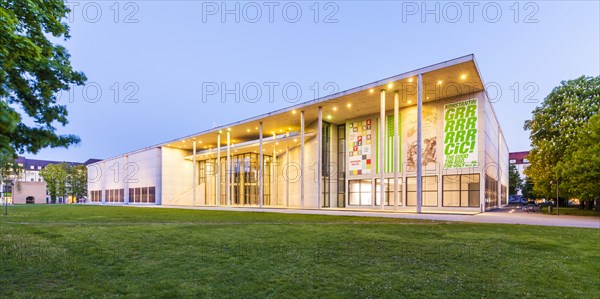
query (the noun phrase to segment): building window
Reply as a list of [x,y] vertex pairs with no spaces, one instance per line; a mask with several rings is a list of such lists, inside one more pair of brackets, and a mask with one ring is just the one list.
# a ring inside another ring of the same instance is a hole
[[372,203],[372,181],[369,179],[365,180],[349,180],[349,205],[355,205],[370,206]]
[[514,164],[516,163],[516,159],[511,159],[510,158],[509,163]]
[[526,163],[530,163],[528,159],[526,158],[524,158],[523,161],[523,163],[528,164]]
[[[437,206],[437,191],[438,176],[422,176],[422,206]],[[416,177],[407,177],[406,181],[407,195],[407,206],[416,206],[417,200],[417,190]]]
[[497,206],[498,200],[497,180],[488,175],[486,175],[485,182],[485,208],[493,208]]
[[33,164],[32,166],[31,164],[30,169],[32,169],[33,171],[34,167]]
[[[384,183],[385,205],[389,206],[394,205],[394,178],[384,178]],[[376,205],[380,205],[380,179],[376,179],[376,190],[375,188]],[[402,182],[401,177],[398,182],[398,194],[399,192],[398,202],[399,206],[402,202]]]
[[443,176],[443,198],[442,202],[444,207],[479,207],[480,189],[479,174],[464,174],[462,175],[447,175]]

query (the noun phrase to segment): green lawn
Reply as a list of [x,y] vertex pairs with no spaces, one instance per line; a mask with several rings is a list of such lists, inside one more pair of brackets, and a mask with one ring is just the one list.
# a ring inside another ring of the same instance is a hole
[[[560,207],[559,210],[559,215],[564,215],[585,216],[600,217],[600,211],[586,210],[581,209],[577,207]],[[544,214],[551,214],[549,213],[548,212],[548,207],[544,205],[543,209],[541,206],[540,208]],[[556,207],[553,207],[552,215],[556,215],[557,214]]]
[[238,212],[65,205],[46,206],[17,206],[9,208],[9,216],[0,215],[0,297],[51,297],[154,297],[173,298],[196,297],[255,298],[274,297],[333,298],[462,297],[495,298],[537,297],[600,298],[600,229],[591,229],[506,225],[456,223],[395,219]]

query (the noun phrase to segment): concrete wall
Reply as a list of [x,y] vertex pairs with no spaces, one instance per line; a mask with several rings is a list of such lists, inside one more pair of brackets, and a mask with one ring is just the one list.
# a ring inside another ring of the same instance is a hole
[[13,186],[13,204],[25,204],[27,196],[34,196],[36,204],[46,204],[46,188],[47,184],[44,182],[17,182],[15,186]]
[[162,149],[162,205],[192,205],[193,193],[193,162],[189,160],[185,160],[184,157],[192,154],[191,151],[174,148],[164,147]]
[[102,201],[106,201],[105,194],[105,190],[114,189],[124,189],[125,198],[123,202],[127,203],[128,199],[128,189],[142,187],[156,187],[156,204],[160,203],[160,167],[161,163],[159,154],[161,148],[150,148],[141,151],[91,164],[87,166],[88,170],[88,198],[91,198],[91,191],[102,191]]

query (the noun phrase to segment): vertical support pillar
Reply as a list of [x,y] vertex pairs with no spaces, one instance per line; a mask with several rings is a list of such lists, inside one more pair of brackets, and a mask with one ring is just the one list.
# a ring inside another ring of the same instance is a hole
[[220,202],[221,198],[220,197],[221,177],[221,171],[220,156],[221,136],[221,131],[219,131],[217,135],[217,152],[215,172],[216,190],[216,196],[215,203],[216,201],[216,206],[220,206]]
[[419,73],[417,82],[418,86],[417,111],[417,166],[417,174],[416,178],[417,190],[417,201],[416,212],[420,214],[422,205],[422,92],[423,88],[422,75],[423,74]]
[[318,152],[317,179],[317,208],[320,209],[321,207],[321,201],[322,179],[323,158],[322,151],[323,146],[322,137],[322,132],[323,128],[322,119],[322,108],[320,105],[318,108],[318,123],[317,134]]
[[[277,169],[277,155],[276,146],[277,142],[275,142],[273,146],[273,155],[272,157],[270,171],[271,177],[270,182],[271,180],[271,196],[270,205],[273,206],[277,205],[278,198],[276,193],[277,189],[276,179]],[[274,142],[276,138],[275,132],[273,135]]]
[[290,161],[289,156],[289,145],[286,144],[286,164],[284,168],[285,168],[286,172],[285,180],[286,188],[286,205],[285,203],[286,208],[289,207],[289,165]]
[[378,155],[379,159],[380,185],[380,209],[383,210],[385,209],[385,182],[384,184],[385,176],[385,164],[384,162],[386,154],[385,139],[385,127],[386,123],[385,114],[386,90],[382,89],[380,93],[380,112],[379,135],[379,151]]
[[196,202],[197,176],[197,156],[196,158],[197,150],[196,140],[194,137],[193,142],[193,160],[192,158],[193,164],[193,168],[192,166],[193,172],[193,176],[192,181],[193,179],[192,186],[193,193],[192,200],[193,198],[192,206],[196,206]]
[[394,163],[393,167],[394,177],[394,210],[397,210],[398,205],[399,201],[399,186],[398,182],[399,176],[399,149],[400,151],[399,142],[399,92],[396,90],[394,94],[394,135],[393,139],[394,145],[393,144],[394,154],[393,163]]
[[230,159],[231,153],[231,143],[230,134],[230,130],[228,127],[226,135],[227,143],[226,156],[227,154],[226,161],[226,165],[225,169],[226,173],[226,202],[227,206],[231,206],[231,188],[230,190],[231,182],[231,157]]
[[263,166],[263,124],[261,121],[259,124],[259,179],[258,177],[259,183],[259,207],[262,208],[263,206],[263,196],[264,192],[263,187],[263,177],[264,173]]
[[300,148],[300,173],[301,171],[300,186],[301,190],[300,191],[301,204],[301,208],[304,208],[304,189],[305,169],[304,171],[305,165],[304,161],[305,133],[305,118],[304,111],[301,111],[301,133],[300,137],[301,141]]

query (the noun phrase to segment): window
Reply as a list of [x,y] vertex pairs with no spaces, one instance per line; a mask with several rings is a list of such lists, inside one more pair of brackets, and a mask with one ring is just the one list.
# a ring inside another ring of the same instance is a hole
[[511,159],[510,158],[509,163],[514,164],[516,163],[516,159]]
[[[384,178],[385,205],[394,205],[394,178]],[[375,188],[376,205],[380,205],[380,179],[376,179],[376,190]],[[399,206],[402,202],[402,181],[399,177],[398,186],[398,194],[399,192],[398,202]]]
[[[437,206],[437,190],[438,176],[422,176],[422,206]],[[417,200],[417,190],[416,177],[407,177],[406,181],[407,195],[407,206],[416,206]]]
[[370,206],[372,202],[372,190],[371,179],[365,180],[349,180],[349,205],[359,205]]
[[479,207],[480,190],[479,178],[479,174],[465,174],[461,175],[447,175],[443,176],[443,198],[442,202],[444,207]]
[[40,170],[41,168],[41,166],[37,166],[37,169]]
[[493,208],[497,206],[498,199],[497,194],[498,196],[497,185],[497,180],[488,175],[486,175],[485,182],[485,207],[488,208]]
[[31,164],[30,169],[32,169],[33,171],[34,167],[33,164],[32,166]]
[[528,164],[526,163],[530,163],[528,159],[526,158],[524,158],[523,161],[523,163]]

